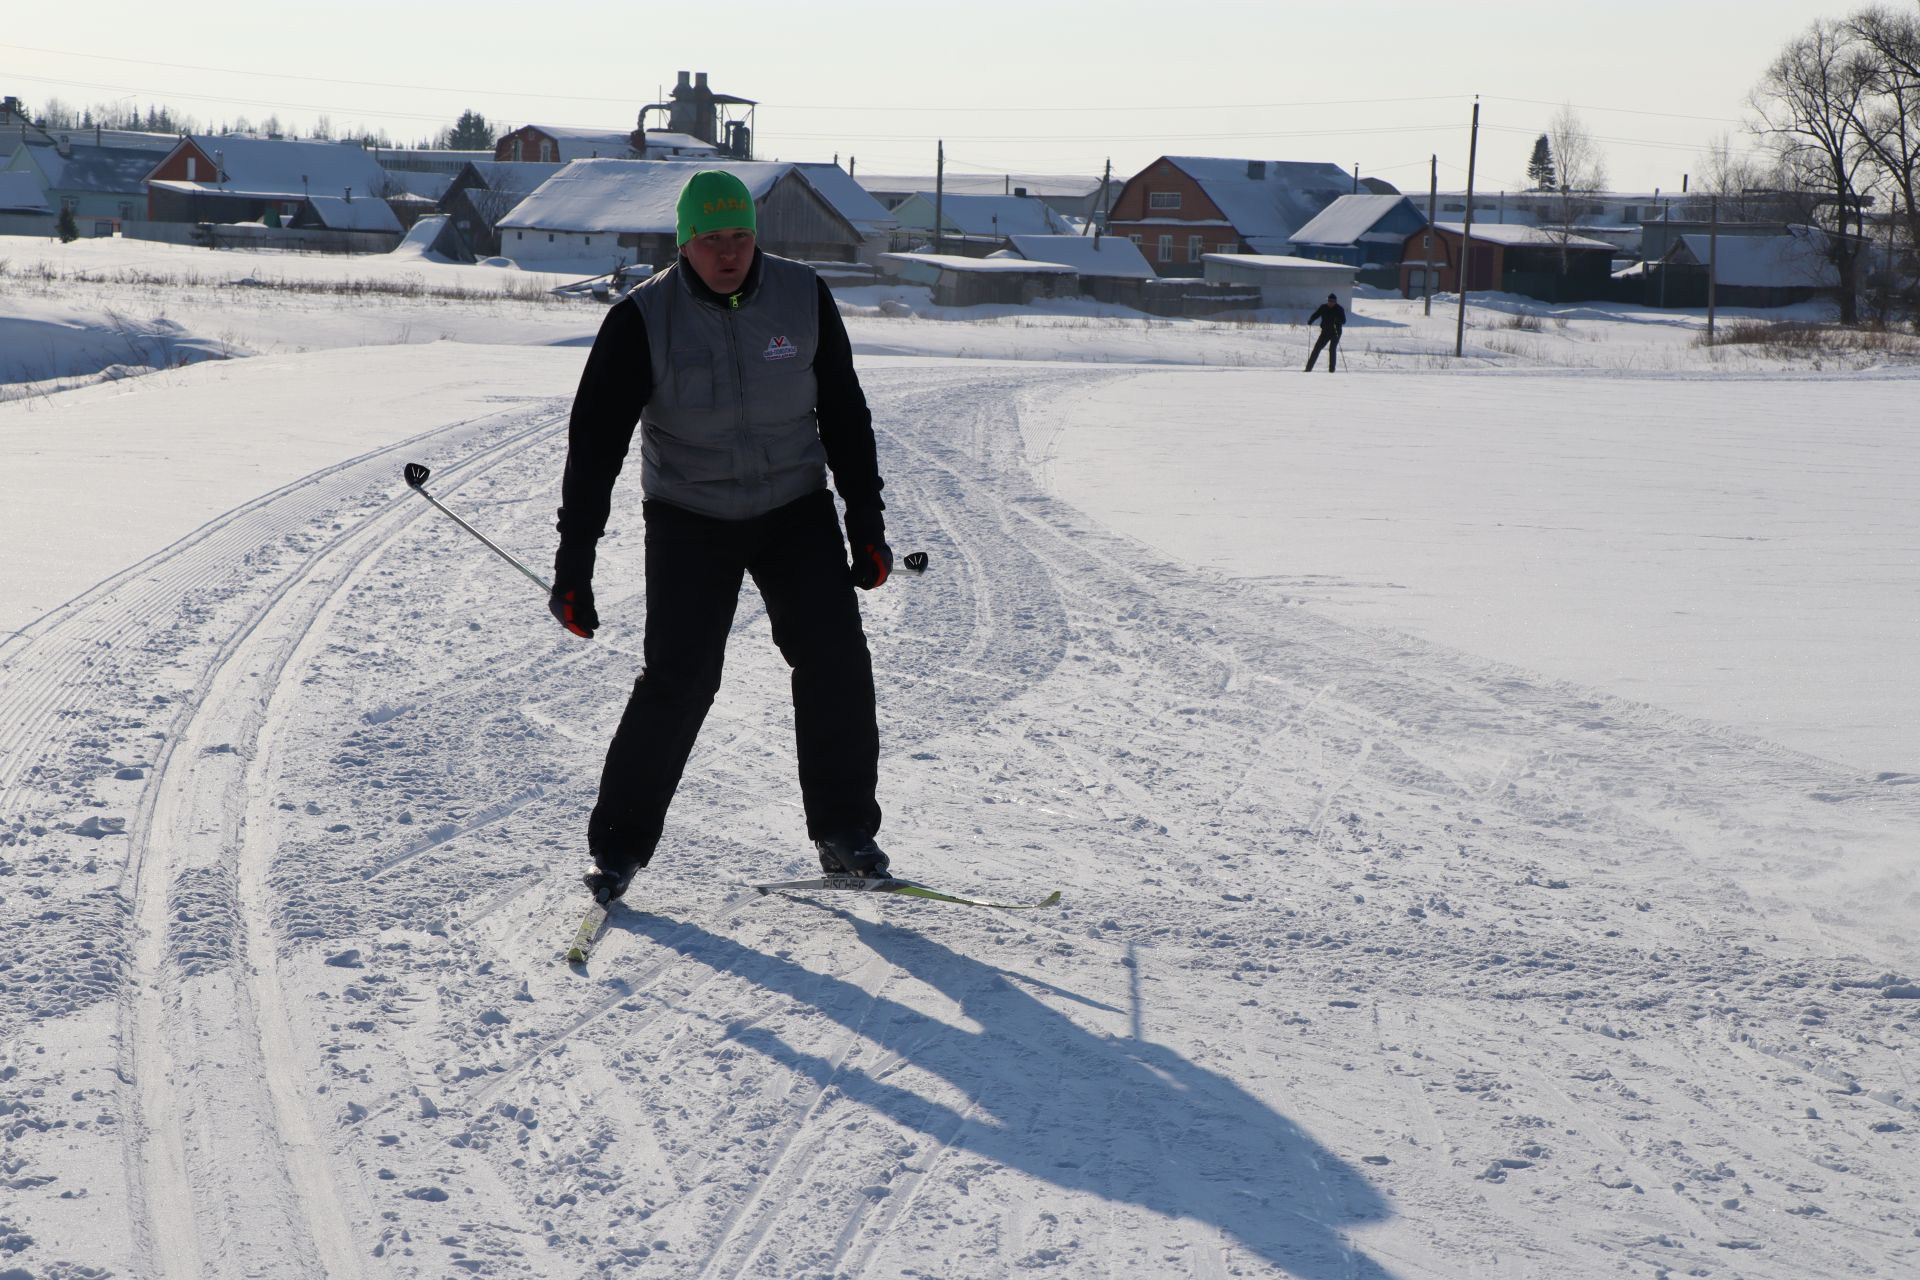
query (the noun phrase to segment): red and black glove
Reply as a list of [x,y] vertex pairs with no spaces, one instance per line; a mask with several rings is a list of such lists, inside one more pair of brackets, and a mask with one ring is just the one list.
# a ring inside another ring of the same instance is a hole
[[549,598],[549,610],[561,624],[576,635],[591,639],[599,624],[591,581],[596,557],[594,546],[578,547],[563,542],[556,555],[554,582]]
[[872,590],[886,582],[893,565],[893,554],[885,539],[884,519],[878,509],[848,509],[845,524],[852,557],[852,581],[860,590]]

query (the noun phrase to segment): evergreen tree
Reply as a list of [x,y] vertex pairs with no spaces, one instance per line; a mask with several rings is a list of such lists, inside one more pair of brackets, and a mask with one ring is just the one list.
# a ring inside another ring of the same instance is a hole
[[64,243],[69,243],[79,238],[80,234],[75,216],[71,207],[63,204],[56,222],[56,231],[59,239]]
[[1555,164],[1548,135],[1542,134],[1536,139],[1526,171],[1527,176],[1537,190],[1552,190],[1557,186]]
[[482,115],[468,108],[461,114],[456,124],[441,134],[445,149],[462,150],[493,150],[496,140],[494,130]]

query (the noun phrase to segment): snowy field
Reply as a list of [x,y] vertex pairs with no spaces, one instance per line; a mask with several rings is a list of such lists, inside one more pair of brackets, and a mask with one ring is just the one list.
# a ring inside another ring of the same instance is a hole
[[547,298],[544,278],[439,263],[0,241],[0,1276],[1281,1277],[1906,1276],[1920,1271],[1920,852],[1918,363],[1904,353],[1697,346],[1701,316],[1491,300],[1470,310],[1467,360],[1452,359],[1453,306],[1360,297],[1339,376],[1302,377],[1305,329],[1140,321],[1099,309],[957,317],[910,290],[859,290],[843,300],[879,428],[895,550],[926,549],[933,567],[862,599],[882,690],[884,845],[906,875],[989,897],[1065,892],[1061,907],[1013,916],[923,903],[761,899],[745,885],[806,870],[783,672],[752,593],[660,854],[583,973],[559,962],[579,909],[583,816],[641,644],[641,542],[627,488],[601,555],[602,633],[588,644],[557,629],[528,585],[400,484],[402,461],[429,463],[441,499],[538,566],[550,559],[567,402],[601,308]]

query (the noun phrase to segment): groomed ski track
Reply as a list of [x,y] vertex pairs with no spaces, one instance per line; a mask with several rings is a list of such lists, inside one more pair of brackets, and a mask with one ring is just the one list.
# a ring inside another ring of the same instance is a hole
[[[605,743],[640,661],[639,520],[617,516],[597,574],[605,629],[588,645],[552,627],[531,588],[400,484],[401,461],[429,462],[436,494],[535,565],[549,552],[565,403],[528,403],[343,462],[240,508],[0,643],[0,829],[34,879],[8,897],[0,1097],[8,1118],[0,1231],[49,1275],[234,1276],[1482,1276],[1899,1274],[1917,1261],[1910,974],[1872,899],[1913,887],[1838,875],[1850,852],[1888,848],[1914,829],[1917,792],[1714,727],[1322,616],[1277,589],[1169,564],[1046,495],[1020,429],[1116,373],[885,363],[871,372],[896,550],[927,549],[933,567],[863,599],[882,694],[887,845],[904,875],[986,897],[1059,884],[1063,906],[1014,916],[905,901],[761,899],[747,883],[805,873],[784,674],[754,594],[743,596],[727,673],[662,846],[580,973],[559,962],[581,907],[577,839]],[[1804,895],[1760,900],[1740,886],[1753,863],[1790,867]]]

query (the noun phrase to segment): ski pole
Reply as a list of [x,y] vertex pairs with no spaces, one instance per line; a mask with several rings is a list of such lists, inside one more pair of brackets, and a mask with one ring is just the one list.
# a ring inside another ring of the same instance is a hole
[[414,462],[404,464],[403,475],[408,486],[486,546],[539,586],[544,593],[551,594],[552,586],[509,553],[494,543],[426,491],[423,486],[432,473],[427,466]]
[[[403,475],[408,486],[453,520],[474,537],[550,594],[551,585],[528,568],[512,555],[491,541],[426,491],[423,486],[432,473],[424,464],[411,462],[404,464]],[[929,566],[929,557],[925,551],[916,551],[904,555],[902,564],[916,575],[924,574]]]

